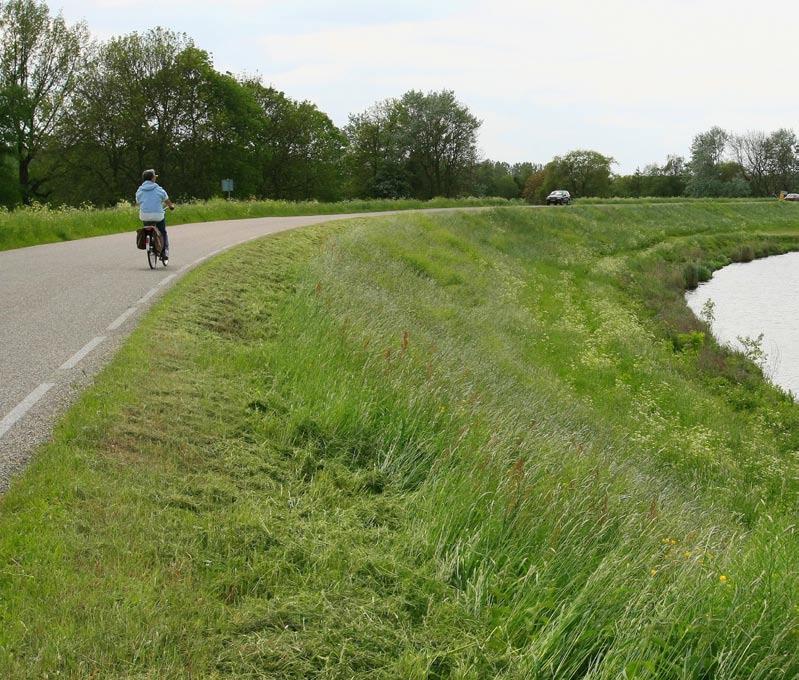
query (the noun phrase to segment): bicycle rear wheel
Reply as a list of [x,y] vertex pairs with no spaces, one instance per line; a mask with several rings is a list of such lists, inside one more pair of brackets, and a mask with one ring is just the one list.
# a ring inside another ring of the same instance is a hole
[[148,240],[147,255],[149,267],[152,269],[156,268],[159,257],[155,250],[152,236],[148,236]]

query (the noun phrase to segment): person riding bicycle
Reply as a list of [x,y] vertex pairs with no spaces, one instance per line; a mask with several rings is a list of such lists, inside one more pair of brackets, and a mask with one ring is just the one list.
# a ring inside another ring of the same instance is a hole
[[176,205],[170,200],[166,191],[155,181],[158,177],[154,169],[148,169],[143,172],[141,185],[136,192],[136,202],[140,207],[139,217],[145,226],[156,226],[163,237],[164,248],[161,257],[166,265],[169,255],[169,242],[166,227],[164,204],[173,211]]

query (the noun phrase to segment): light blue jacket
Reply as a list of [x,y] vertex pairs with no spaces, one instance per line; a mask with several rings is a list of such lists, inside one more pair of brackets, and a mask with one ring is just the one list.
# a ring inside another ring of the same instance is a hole
[[159,185],[152,181],[148,180],[143,182],[136,192],[136,202],[140,207],[140,219],[144,221],[162,221],[165,217],[165,213],[163,203],[169,199],[167,192]]

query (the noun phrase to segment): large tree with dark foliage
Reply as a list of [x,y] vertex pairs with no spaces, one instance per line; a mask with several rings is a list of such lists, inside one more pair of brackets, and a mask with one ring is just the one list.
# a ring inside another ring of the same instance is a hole
[[477,161],[477,131],[482,123],[448,90],[425,93],[411,89],[400,98],[380,102],[361,114],[353,115],[345,129],[349,143],[348,166],[352,172],[352,193],[357,195],[429,198],[435,196],[455,196],[473,189],[474,172]]
[[259,80],[249,80],[243,84],[256,105],[258,115],[253,121],[251,142],[252,148],[251,156],[257,179],[257,195],[292,200],[317,198],[327,200],[338,198],[341,190],[341,164],[346,138],[328,117],[309,101],[297,102],[278,90],[264,86]]
[[46,174],[35,175],[33,166],[49,143],[63,121],[63,115],[69,104],[84,66],[84,49],[88,42],[88,32],[84,24],[68,26],[61,15],[51,16],[47,3],[37,0],[11,0],[0,5],[0,121],[3,130],[0,135],[17,166],[19,190],[23,201],[27,203],[43,195],[42,184],[47,178]]
[[576,150],[561,156],[557,156],[544,167],[544,178],[539,190],[539,199],[554,189],[567,189],[574,197],[587,196],[607,196],[610,190],[611,182],[611,166],[615,163],[614,159],[592,150]]

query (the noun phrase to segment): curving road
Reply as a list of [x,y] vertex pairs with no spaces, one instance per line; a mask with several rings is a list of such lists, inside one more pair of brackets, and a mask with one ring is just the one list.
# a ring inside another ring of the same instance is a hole
[[379,213],[245,219],[169,227],[172,257],[168,269],[149,270],[144,253],[135,249],[133,232],[0,252],[0,493],[6,489],[13,475],[22,470],[35,449],[50,436],[54,422],[108,360],[135,325],[142,312],[186,270],[229,247],[267,234],[334,220],[391,214]]

